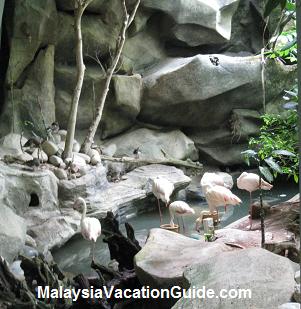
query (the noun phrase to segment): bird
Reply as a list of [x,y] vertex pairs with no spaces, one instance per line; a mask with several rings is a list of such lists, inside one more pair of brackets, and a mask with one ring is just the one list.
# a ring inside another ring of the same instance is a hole
[[203,193],[206,194],[206,191],[210,185],[218,185],[226,187],[229,189],[230,189],[224,181],[224,178],[221,176],[213,172],[206,172],[201,179],[200,183],[202,190]]
[[[238,178],[237,181],[237,187],[240,189],[248,191],[250,196],[250,201],[249,212],[251,211],[252,199],[252,192],[257,190],[260,189],[259,185],[260,179],[259,175],[252,173],[243,172]],[[261,178],[261,189],[266,190],[270,190],[274,187],[272,185],[263,179]],[[252,214],[249,218],[250,222],[250,230],[252,227]]]
[[182,201],[174,201],[167,207],[169,207],[170,217],[170,226],[173,227],[174,227],[174,219],[175,215],[180,215],[182,219],[183,229],[184,234],[185,232],[185,227],[184,222],[183,215],[195,214],[195,212],[186,202]]
[[134,149],[133,153],[135,157],[135,159],[139,159],[140,156],[142,152],[141,151],[139,145],[138,147]]
[[78,211],[82,213],[81,219],[80,223],[81,233],[84,238],[85,239],[93,242],[92,256],[92,260],[94,263],[94,256],[95,244],[97,240],[97,239],[101,234],[101,225],[99,220],[95,218],[91,217],[86,218],[86,214],[87,208],[85,200],[81,197],[80,197],[74,202],[73,209]]
[[160,218],[160,223],[162,226],[162,215],[160,207],[160,199],[165,203],[166,207],[167,207],[170,201],[170,197],[174,189],[174,185],[172,183],[165,179],[159,176],[155,177],[157,178],[151,179],[152,187],[152,192],[156,197],[158,202],[158,206]]
[[205,196],[206,199],[209,207],[210,212],[213,213],[216,211],[218,212],[217,207],[222,206],[224,206],[226,212],[226,210],[227,205],[237,205],[241,203],[242,202],[240,198],[234,194],[227,188],[223,186],[219,185],[208,185],[207,188]]

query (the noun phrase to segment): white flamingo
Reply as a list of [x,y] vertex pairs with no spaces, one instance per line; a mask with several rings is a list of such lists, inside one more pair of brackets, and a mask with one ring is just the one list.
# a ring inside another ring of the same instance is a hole
[[195,214],[195,211],[186,203],[182,201],[174,201],[169,205],[170,219],[171,217],[170,223],[171,227],[174,227],[174,219],[175,215],[180,215],[182,219],[183,229],[184,234],[185,232],[185,227],[184,222],[183,215]]
[[94,258],[95,244],[97,240],[97,239],[101,234],[101,225],[99,220],[95,218],[86,217],[86,214],[87,208],[85,200],[83,198],[79,197],[75,202],[72,208],[82,213],[80,224],[82,237],[83,236],[86,240],[94,242],[93,243],[92,256],[92,260],[94,263]]
[[158,202],[158,206],[160,218],[160,223],[162,226],[162,215],[160,207],[160,200],[161,200],[165,203],[166,207],[167,207],[170,201],[170,197],[174,189],[174,185],[170,182],[167,180],[159,176],[151,180],[152,184],[152,191],[153,193],[156,197]]
[[[238,178],[237,181],[237,187],[240,189],[245,190],[249,192],[250,198],[249,212],[251,212],[252,198],[252,192],[257,190],[260,189],[259,186],[260,178],[258,174],[252,173],[243,172]],[[261,177],[261,189],[266,190],[270,190],[274,187],[272,185],[263,179]],[[252,226],[252,213],[250,213],[250,218],[249,216],[250,224],[250,230]]]

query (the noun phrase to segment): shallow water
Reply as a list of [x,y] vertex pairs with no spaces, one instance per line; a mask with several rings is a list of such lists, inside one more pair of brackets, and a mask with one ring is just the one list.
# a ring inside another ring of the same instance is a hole
[[[81,273],[92,274],[93,272],[90,267],[91,259],[91,246],[89,242],[83,239],[80,234],[70,240],[65,246],[53,253],[53,257],[63,271],[75,274]],[[159,214],[156,207],[154,212],[140,214],[139,217],[128,218],[128,222],[134,227],[137,240],[143,245],[151,228],[155,228],[160,226]],[[225,214],[223,208],[219,208],[219,212],[221,221],[219,228],[223,227],[247,215],[249,204],[249,193],[244,191],[233,188],[233,193],[239,196],[243,203],[238,206],[228,206]],[[289,199],[298,193],[298,186],[293,183],[286,182],[279,184],[274,184],[272,191],[263,191],[263,200],[272,205],[285,201]],[[184,217],[186,231],[186,235],[191,236],[196,236],[195,227],[195,221],[199,216],[201,211],[208,209],[206,202],[198,201],[188,201],[189,205],[195,210],[195,215]],[[96,243],[95,256],[97,261],[106,266],[110,259],[109,252],[106,244],[102,240],[101,236]],[[161,203],[161,208],[163,212],[163,222],[168,224],[170,219],[168,210]],[[259,196],[259,191],[252,193],[253,200],[258,200]],[[124,226],[122,223],[121,230],[124,231]]]

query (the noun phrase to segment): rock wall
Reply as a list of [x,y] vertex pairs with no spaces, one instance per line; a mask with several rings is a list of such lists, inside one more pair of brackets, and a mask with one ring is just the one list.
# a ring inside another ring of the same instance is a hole
[[[123,135],[128,130],[152,126],[161,131],[179,129],[194,142],[202,161],[223,166],[235,165],[241,163],[240,151],[245,149],[247,138],[257,133],[259,124],[258,116],[262,109],[261,72],[261,60],[257,55],[262,45],[263,2],[258,0],[201,1],[197,0],[142,0],[136,17],[128,32],[118,71],[113,79],[104,112],[103,120],[98,131],[96,139],[105,140],[106,145],[110,144],[110,139],[117,135],[121,140],[132,134]],[[19,132],[23,130],[28,133],[32,131],[42,134],[46,125],[58,120],[62,128],[66,128],[71,100],[76,77],[75,54],[75,39],[73,27],[73,0],[27,0],[21,1],[11,0],[5,2],[4,15],[4,30],[8,38],[9,58],[4,89],[5,96],[1,103],[0,136],[12,130]],[[77,127],[80,135],[84,134],[94,116],[95,107],[102,91],[104,74],[94,58],[98,57],[103,65],[107,66],[121,26],[121,0],[106,1],[94,0],[87,9],[82,20],[84,62],[87,67],[79,108]],[[276,61],[269,61],[266,68],[267,102],[276,99],[284,88],[289,89],[296,77],[296,68],[284,66]],[[247,110],[239,117],[239,125],[232,122],[238,109]],[[275,18],[271,18],[272,22],[268,25],[267,34],[272,33],[275,27]],[[197,159],[194,152],[190,159]],[[134,4],[132,0],[127,5]]]

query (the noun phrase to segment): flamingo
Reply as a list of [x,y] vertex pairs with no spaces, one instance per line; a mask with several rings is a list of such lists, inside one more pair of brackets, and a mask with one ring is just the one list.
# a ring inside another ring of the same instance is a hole
[[185,227],[184,222],[183,215],[195,214],[195,211],[186,203],[182,201],[174,201],[169,205],[170,219],[171,217],[170,224],[173,228],[174,226],[174,221],[175,214],[180,215],[182,219],[183,229],[184,234],[185,232]]
[[97,240],[97,239],[101,234],[101,225],[98,219],[94,218],[87,218],[86,215],[87,208],[85,200],[83,198],[79,197],[75,202],[73,206],[73,209],[78,211],[82,213],[80,224],[82,237],[83,236],[86,240],[94,242],[93,243],[92,256],[92,260],[94,263],[94,256],[95,244]]
[[160,207],[160,199],[165,203],[166,207],[167,207],[170,201],[170,197],[174,189],[174,185],[172,183],[165,179],[158,176],[154,179],[152,179],[152,191],[153,193],[156,197],[158,202],[158,206],[160,218],[160,223],[162,226],[162,215]]
[[209,207],[210,212],[213,213],[216,211],[218,212],[217,207],[222,206],[224,206],[226,212],[226,210],[227,205],[237,205],[242,202],[241,201],[239,197],[238,197],[234,194],[227,188],[223,186],[217,185],[207,185],[206,188],[206,192],[205,196]]
[[[252,192],[257,190],[259,189],[259,185],[260,179],[259,175],[252,173],[243,172],[238,178],[237,181],[237,187],[240,189],[248,191],[250,196],[250,200],[249,213],[250,211],[251,213],[252,197]],[[263,179],[261,177],[261,189],[266,190],[271,190],[273,186],[269,183]],[[249,216],[250,224],[250,230],[252,226],[252,214],[250,213],[250,218]]]
[[196,220],[195,230],[198,232],[200,231],[200,227],[203,223],[204,216],[205,217],[207,217],[212,215],[216,215],[218,213],[216,212],[211,213],[211,211],[210,211],[205,210],[201,212],[199,217]]

